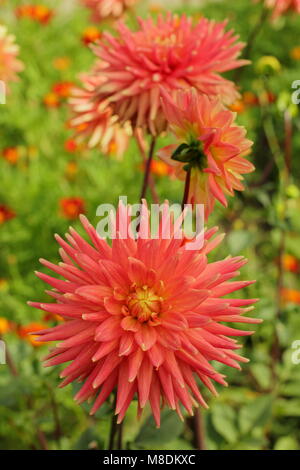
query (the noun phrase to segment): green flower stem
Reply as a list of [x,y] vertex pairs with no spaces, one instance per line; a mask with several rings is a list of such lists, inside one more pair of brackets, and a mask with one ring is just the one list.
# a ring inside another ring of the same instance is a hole
[[150,179],[151,165],[154,154],[154,152],[156,141],[156,137],[153,136],[151,142],[147,161],[145,170],[143,183],[140,197],[140,201],[145,198]]

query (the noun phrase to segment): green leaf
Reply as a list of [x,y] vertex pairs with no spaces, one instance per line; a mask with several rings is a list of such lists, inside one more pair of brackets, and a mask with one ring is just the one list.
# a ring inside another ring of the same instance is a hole
[[236,414],[232,407],[228,406],[230,405],[216,403],[214,406],[212,412],[212,422],[214,427],[219,434],[228,442],[233,443],[237,441],[238,437],[238,429],[236,419]]
[[175,440],[181,433],[183,429],[183,424],[180,420],[176,412],[169,410],[165,410],[167,411],[163,411],[161,418],[161,426],[158,430],[152,416],[148,418],[145,422],[136,438],[135,443],[138,447],[149,448],[166,445],[170,442]]
[[262,364],[257,363],[259,364],[253,364],[251,367],[251,371],[253,375],[259,384],[263,389],[268,389],[270,385],[271,379],[271,374],[270,370],[266,365],[261,363]]
[[274,446],[274,450],[299,450],[299,445],[295,437],[291,436],[282,436],[284,437],[280,437],[276,442]]
[[239,416],[239,422],[240,430],[242,434],[247,434],[255,428],[264,426],[268,421],[271,415],[272,409],[273,399],[273,395],[265,395],[254,400],[248,404],[243,407],[240,411]]
[[229,246],[230,252],[234,255],[238,253],[240,254],[249,244],[251,242],[252,236],[248,231],[244,230],[238,230],[231,232],[227,238],[227,242]]

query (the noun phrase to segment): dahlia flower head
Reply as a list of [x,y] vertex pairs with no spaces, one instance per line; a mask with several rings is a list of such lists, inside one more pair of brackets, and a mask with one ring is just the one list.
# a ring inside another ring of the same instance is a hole
[[57,235],[62,262],[57,265],[42,259],[40,263],[65,279],[60,279],[38,272],[37,276],[54,289],[46,292],[55,299],[54,303],[29,302],[31,306],[62,316],[65,321],[60,325],[34,333],[41,342],[60,341],[45,359],[45,367],[69,363],[60,375],[63,387],[76,380],[83,383],[75,398],[78,403],[94,400],[90,413],[94,414],[115,390],[118,422],[122,421],[131,402],[137,397],[139,416],[146,405],[150,404],[155,421],[159,427],[161,409],[164,405],[176,410],[182,418],[181,405],[192,416],[194,407],[207,405],[198,386],[200,382],[214,394],[217,394],[213,381],[226,386],[224,375],[216,371],[210,361],[214,360],[240,370],[239,362],[248,362],[236,352],[241,346],[229,336],[247,336],[254,332],[232,328],[221,322],[259,323],[259,320],[243,316],[254,307],[248,307],[257,299],[242,299],[227,297],[230,293],[247,286],[254,281],[232,281],[246,261],[241,257],[229,257],[220,261],[209,263],[206,256],[222,241],[222,234],[213,238],[218,228],[206,230],[203,244],[196,250],[185,249],[189,242],[177,236],[183,215],[173,222],[167,201],[165,202],[157,237],[152,239],[149,234],[149,213],[145,202],[143,202],[138,238],[124,235],[124,228],[130,219],[128,206],[119,205],[116,220],[116,237],[110,246],[97,232],[85,217],[81,215],[81,222],[89,238],[89,243],[71,228],[66,241]]
[[268,8],[273,10],[272,16],[274,20],[275,19],[284,14],[290,12],[300,13],[300,0],[265,0],[265,6]]
[[15,36],[11,34],[8,34],[7,28],[0,24],[0,80],[4,82],[7,86],[9,82],[17,80],[17,74],[23,70],[23,65],[21,61],[17,59],[19,52],[19,48],[15,41]]
[[95,101],[109,105],[120,123],[130,121],[133,128],[142,127],[153,135],[159,134],[166,129],[167,123],[161,107],[160,98],[162,89],[172,94],[178,89],[194,87],[198,92],[204,92],[210,95],[219,95],[224,102],[230,104],[239,96],[234,83],[222,77],[221,73],[231,70],[246,64],[248,61],[237,59],[244,45],[235,41],[239,38],[230,31],[225,31],[226,21],[219,23],[202,18],[194,25],[192,19],[185,16],[179,17],[170,13],[165,17],[160,15],[155,22],[152,18],[145,20],[138,18],[140,28],[136,31],[131,31],[121,20],[117,26],[117,36],[113,36],[108,32],[104,32],[101,39],[91,47],[103,65],[98,72],[103,82],[97,87]]
[[92,14],[92,20],[96,22],[102,21],[106,19],[117,19],[123,16],[126,11],[131,8],[136,4],[138,0],[81,0],[81,3],[86,7],[90,9]]
[[244,157],[249,154],[252,142],[245,137],[246,131],[244,127],[239,126],[234,123],[236,114],[225,108],[218,98],[210,98],[205,95],[198,94],[194,88],[189,90],[179,90],[176,94],[174,99],[169,95],[165,93],[162,102],[163,109],[171,130],[177,138],[177,143],[165,147],[157,152],[158,156],[174,168],[176,177],[185,181],[188,170],[190,173],[190,182],[187,202],[193,204],[204,204],[206,220],[212,211],[216,200],[227,207],[226,195],[234,195],[234,190],[242,191],[244,187],[242,183],[243,174],[254,171],[254,166]]
[[117,121],[116,116],[113,116],[111,107],[107,103],[100,100],[97,91],[103,80],[100,73],[96,74],[96,71],[101,71],[101,64],[95,68],[95,73],[88,75],[81,75],[82,87],[74,87],[71,92],[71,96],[69,100],[72,116],[69,122],[70,127],[75,130],[75,137],[78,142],[87,142],[90,148],[98,146],[104,155],[109,155],[114,152],[118,158],[122,157],[128,146],[131,133],[131,128],[129,124],[120,125]]

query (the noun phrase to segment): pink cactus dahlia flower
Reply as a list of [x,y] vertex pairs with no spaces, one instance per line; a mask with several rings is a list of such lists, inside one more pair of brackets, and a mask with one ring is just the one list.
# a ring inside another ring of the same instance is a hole
[[219,235],[211,240],[217,229],[208,230],[205,234],[203,247],[196,251],[188,250],[182,239],[177,239],[178,221],[171,223],[171,236],[167,240],[165,234],[171,220],[168,204],[165,204],[158,239],[150,238],[148,231],[148,210],[144,202],[139,234],[144,234],[136,240],[131,237],[124,238],[124,224],[128,217],[128,207],[120,205],[117,217],[117,236],[110,247],[97,233],[83,215],[81,221],[93,245],[84,240],[72,227],[67,237],[68,243],[56,235],[56,239],[61,246],[60,252],[63,262],[57,265],[41,259],[42,264],[64,278],[63,280],[38,272],[38,277],[54,288],[49,294],[55,299],[55,303],[42,303],[30,302],[32,306],[61,316],[66,320],[63,324],[38,332],[40,342],[60,341],[47,357],[46,367],[70,362],[61,374],[63,380],[61,387],[75,381],[84,382],[75,399],[80,403],[90,399],[95,399],[90,414],[94,414],[115,389],[117,394],[116,411],[120,423],[135,395],[138,400],[139,414],[149,401],[157,426],[160,422],[160,409],[164,405],[176,410],[181,416],[180,404],[192,415],[194,406],[206,405],[199,388],[199,381],[214,394],[217,394],[212,381],[225,385],[224,376],[216,371],[211,363],[212,360],[240,369],[238,361],[248,362],[235,352],[241,347],[230,336],[244,336],[253,333],[226,326],[222,322],[258,323],[259,320],[243,317],[255,300],[231,298],[226,295],[251,284],[252,281],[231,281],[246,262],[242,257],[227,258],[221,261],[209,263],[206,255],[219,244],[223,237]]
[[104,82],[100,75],[92,74],[94,75],[82,75],[81,77],[83,84],[82,88],[73,88],[72,92],[72,96],[69,101],[73,116],[70,121],[70,127],[75,129],[75,136],[78,141],[82,141],[87,140],[89,147],[100,146],[101,151],[105,154],[115,153],[117,157],[122,157],[128,146],[131,130],[130,125],[126,122],[122,127],[116,120],[118,119],[112,115],[112,110],[108,103],[102,102],[97,95],[98,86]]
[[6,26],[0,25],[0,80],[5,82],[6,86],[10,81],[15,81],[17,78],[17,73],[23,70],[23,66],[22,62],[17,59],[19,51],[19,47],[15,43],[15,39],[14,35],[8,34]]
[[265,0],[265,4],[267,8],[273,9],[272,18],[276,18],[288,12],[291,12],[300,13],[300,0]]
[[131,8],[136,4],[138,0],[81,0],[84,6],[90,9],[92,13],[92,20],[96,22],[101,21],[108,18],[112,18],[116,19],[121,17],[127,9]]
[[231,103],[239,96],[236,90],[234,83],[223,78],[220,74],[246,64],[247,61],[237,59],[243,46],[242,42],[235,42],[237,38],[232,31],[225,31],[226,21],[219,24],[202,17],[194,26],[191,18],[168,14],[166,18],[159,16],[156,23],[151,19],[145,20],[139,19],[140,28],[134,32],[127,28],[124,23],[118,22],[118,34],[115,38],[108,32],[103,33],[102,38],[93,48],[96,55],[104,64],[99,73],[104,82],[97,87],[97,95],[99,102],[109,102],[114,114],[118,116],[118,120],[122,123],[129,120],[134,127],[143,127],[154,135],[164,130],[167,124],[161,108],[160,99],[162,89],[172,93],[179,88],[189,88],[193,86],[197,91],[216,96],[220,95],[224,102]]
[[180,179],[185,180],[187,171],[191,172],[188,202],[192,203],[205,204],[206,219],[212,211],[216,198],[226,207],[227,203],[225,195],[233,195],[235,190],[243,191],[242,174],[254,171],[254,166],[244,158],[249,153],[252,142],[244,137],[246,132],[244,128],[234,124],[235,113],[225,109],[218,99],[211,99],[205,95],[199,95],[192,89],[185,91],[179,91],[174,99],[165,93],[162,103],[165,115],[173,132],[178,140],[177,144],[167,146],[158,152],[158,156],[174,167],[176,176]]

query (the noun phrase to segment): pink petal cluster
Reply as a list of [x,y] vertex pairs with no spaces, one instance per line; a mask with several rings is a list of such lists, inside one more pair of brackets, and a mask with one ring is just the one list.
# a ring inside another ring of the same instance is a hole
[[95,100],[104,105],[108,102],[121,124],[129,120],[133,127],[143,127],[154,135],[166,129],[167,122],[160,106],[161,89],[173,94],[177,89],[194,87],[198,92],[204,92],[210,95],[219,95],[224,102],[231,103],[239,96],[234,83],[224,78],[221,74],[246,64],[247,61],[237,59],[244,45],[235,41],[239,38],[231,31],[225,31],[226,21],[219,23],[202,18],[194,24],[192,19],[185,16],[179,17],[170,13],[165,17],[159,16],[156,22],[151,18],[146,20],[138,19],[139,27],[137,31],[132,31],[122,22],[118,23],[116,37],[105,31],[101,39],[92,49],[103,64],[99,73],[103,82],[97,88]]
[[300,13],[300,0],[265,0],[265,4],[267,8],[273,9],[273,15],[272,13],[273,18],[276,18],[288,12],[291,12]]
[[23,65],[21,61],[17,59],[19,52],[19,48],[15,42],[15,36],[11,34],[8,34],[6,26],[0,25],[0,80],[5,82],[6,86],[10,81],[15,81],[19,72],[23,70]]
[[[189,204],[205,204],[205,214],[207,218],[214,208],[215,200],[219,200],[222,205],[227,206],[226,195],[233,195],[235,190],[243,191],[242,175],[254,171],[254,166],[244,157],[249,154],[252,142],[246,138],[246,129],[234,123],[235,114],[224,107],[217,97],[212,99],[205,95],[199,95],[194,89],[178,91],[174,99],[169,95],[165,94],[162,103],[165,115],[172,131],[177,139],[177,143],[163,148],[158,152],[158,156],[170,165],[174,167],[176,176],[184,181],[186,177],[186,164],[189,164],[191,175],[188,199]],[[184,162],[174,160],[172,156],[180,144],[190,145],[194,149],[193,160]]]
[[138,0],[81,0],[82,4],[91,10],[92,14],[92,21],[98,22],[108,18],[112,18],[115,19],[119,18],[123,15],[125,11],[132,7],[136,4]]
[[95,73],[92,75],[82,75],[81,78],[83,85],[72,89],[72,95],[69,101],[73,115],[69,122],[70,127],[75,130],[75,137],[79,142],[84,141],[88,142],[89,147],[99,146],[102,152],[106,155],[111,154],[113,150],[117,157],[121,158],[127,149],[131,132],[130,124],[125,124],[122,126],[117,122],[117,118],[112,113],[112,109],[105,103],[100,100],[97,94],[97,90],[104,81],[100,74]]
[[[38,332],[40,341],[60,341],[47,357],[46,366],[69,363],[60,375],[63,379],[62,387],[74,381],[82,382],[82,387],[74,398],[80,403],[90,399],[95,400],[90,413],[94,414],[115,389],[117,396],[115,412],[121,422],[130,403],[137,397],[139,415],[149,402],[155,419],[159,427],[161,408],[165,405],[181,414],[181,405],[192,415],[194,406],[207,406],[199,389],[199,382],[216,394],[213,381],[226,386],[224,376],[215,370],[210,361],[217,361],[240,370],[239,361],[248,362],[235,352],[241,346],[231,337],[249,335],[253,332],[228,327],[228,322],[258,323],[258,320],[243,316],[256,299],[242,299],[227,297],[233,292],[249,285],[253,281],[232,281],[246,261],[241,257],[231,257],[215,262],[208,262],[207,256],[222,240],[222,236],[213,237],[217,228],[206,231],[202,248],[195,251],[187,250],[184,241],[177,236],[182,217],[173,224],[168,204],[164,204],[163,213],[157,239],[151,238],[149,234],[148,208],[144,202],[138,238],[124,237],[124,226],[130,219],[128,206],[120,205],[117,216],[116,231],[117,235],[111,246],[98,236],[97,232],[83,215],[81,221],[92,243],[89,243],[71,228],[66,241],[57,235],[62,262],[57,265],[42,259],[41,263],[65,280],[37,272],[38,277],[50,285],[54,290],[47,292],[55,299],[54,303],[29,303],[34,307],[62,316],[66,322],[52,328]],[[166,238],[171,225],[171,236]]]

